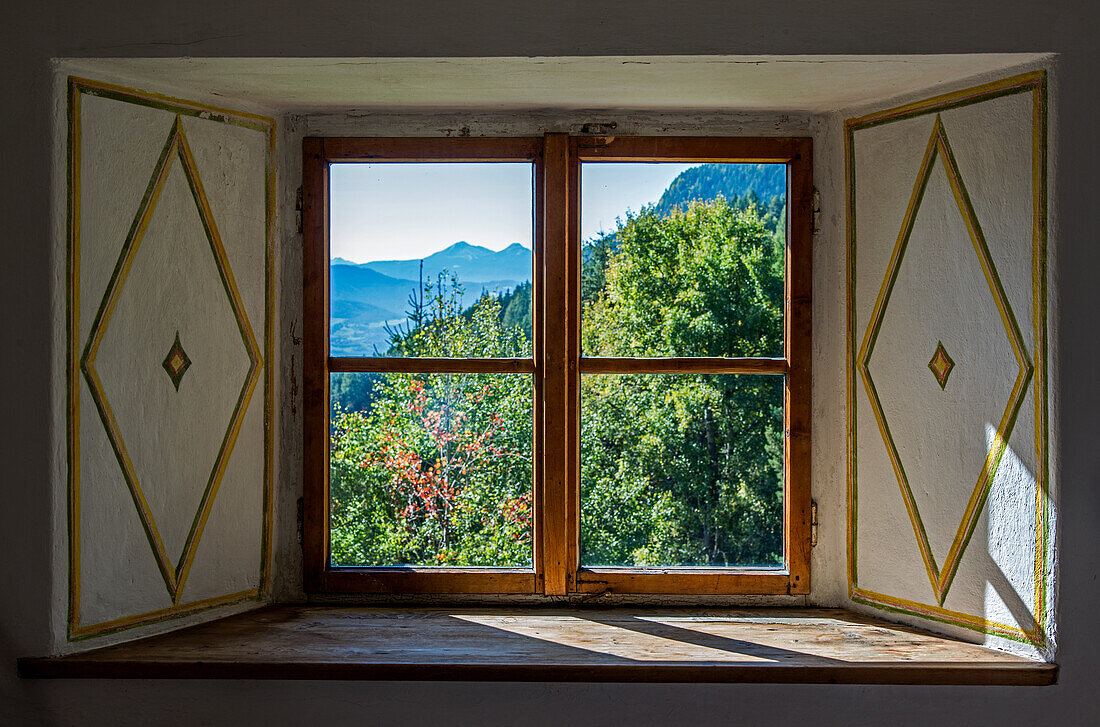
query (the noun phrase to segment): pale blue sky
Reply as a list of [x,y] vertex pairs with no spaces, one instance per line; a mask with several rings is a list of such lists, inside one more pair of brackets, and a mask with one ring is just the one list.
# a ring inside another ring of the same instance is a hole
[[680,173],[698,164],[666,163],[615,163],[611,162],[601,163],[582,163],[581,170],[581,185],[582,193],[581,216],[582,240],[588,240],[603,232],[612,232],[616,227],[616,218],[621,217],[625,220],[627,210],[638,212],[644,205],[657,202],[663,192]]
[[[461,240],[497,251],[517,242],[530,248],[532,237],[532,165],[525,163],[357,163],[331,165],[331,255],[358,262],[422,258]],[[601,232],[615,229],[615,219],[655,201],[680,172],[695,165],[674,163],[587,163],[582,165],[582,239],[586,240]]]

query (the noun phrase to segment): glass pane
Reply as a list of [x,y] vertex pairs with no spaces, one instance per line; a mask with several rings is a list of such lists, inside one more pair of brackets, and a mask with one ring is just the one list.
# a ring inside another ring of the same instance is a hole
[[533,164],[525,163],[343,163],[330,165],[330,354],[334,356],[463,357],[531,356],[531,294],[533,222]]
[[532,376],[525,374],[373,374],[331,373],[330,493],[331,563],[335,566],[419,565],[424,566],[530,566],[532,562]]
[[786,218],[786,166],[778,164],[590,163],[581,166],[582,282],[582,351],[584,356],[678,357],[723,357],[782,356]]
[[783,377],[767,375],[633,374],[594,374],[581,376],[581,564],[591,566],[667,567],[676,566],[781,566],[783,562]]

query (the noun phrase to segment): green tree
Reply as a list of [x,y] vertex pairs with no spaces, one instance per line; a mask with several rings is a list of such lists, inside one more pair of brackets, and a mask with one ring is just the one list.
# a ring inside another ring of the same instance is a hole
[[529,341],[532,336],[532,282],[525,282],[518,285],[512,290],[500,295],[498,299],[501,309],[501,323],[504,329],[519,328]]
[[[589,375],[582,380],[582,548],[586,563],[656,565],[717,564],[775,564],[781,560],[782,466],[782,378],[765,376],[685,375]],[[628,220],[616,232],[617,247],[607,260],[605,288],[583,311],[582,347],[589,356],[772,356],[782,352],[782,251],[753,204],[740,212],[721,198],[705,204],[695,203],[662,219],[650,209]]]

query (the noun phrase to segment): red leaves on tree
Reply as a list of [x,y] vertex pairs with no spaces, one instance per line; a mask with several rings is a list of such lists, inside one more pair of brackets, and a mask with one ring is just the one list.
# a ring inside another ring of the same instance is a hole
[[[510,450],[505,440],[505,419],[496,411],[485,416],[486,399],[494,393],[492,385],[488,383],[473,391],[458,392],[459,402],[451,401],[449,395],[435,396],[425,381],[414,378],[405,389],[409,397],[397,407],[404,409],[406,416],[394,413],[382,420],[383,427],[374,440],[375,449],[365,453],[358,465],[362,468],[373,468],[384,475],[393,508],[405,521],[405,528],[410,531],[426,520],[438,520],[444,531],[453,511],[466,505],[462,496],[469,476],[495,459],[521,455]],[[515,526],[515,538],[523,538],[531,523],[531,499],[529,492],[521,497],[509,499],[501,503],[499,515],[506,523]],[[436,559],[445,559],[445,554],[440,552]]]

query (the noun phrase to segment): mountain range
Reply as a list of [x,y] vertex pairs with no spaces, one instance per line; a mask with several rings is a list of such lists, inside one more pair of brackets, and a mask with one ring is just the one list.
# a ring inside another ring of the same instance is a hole
[[499,252],[464,241],[460,241],[421,260],[381,260],[357,264],[340,258],[333,259],[333,264],[344,264],[369,269],[393,278],[412,280],[418,280],[420,276],[420,265],[422,261],[424,279],[433,278],[445,269],[465,283],[484,283],[501,280],[529,281],[532,273],[531,250],[518,243],[513,243]]
[[333,356],[366,355],[387,349],[389,337],[385,326],[396,326],[403,322],[410,307],[410,296],[421,287],[421,269],[424,282],[434,281],[440,273],[456,276],[462,286],[461,302],[465,306],[471,305],[486,291],[496,294],[504,293],[531,279],[532,263],[531,250],[515,243],[499,252],[460,241],[421,260],[392,260],[357,263],[341,258],[332,258],[330,270],[330,351]]

